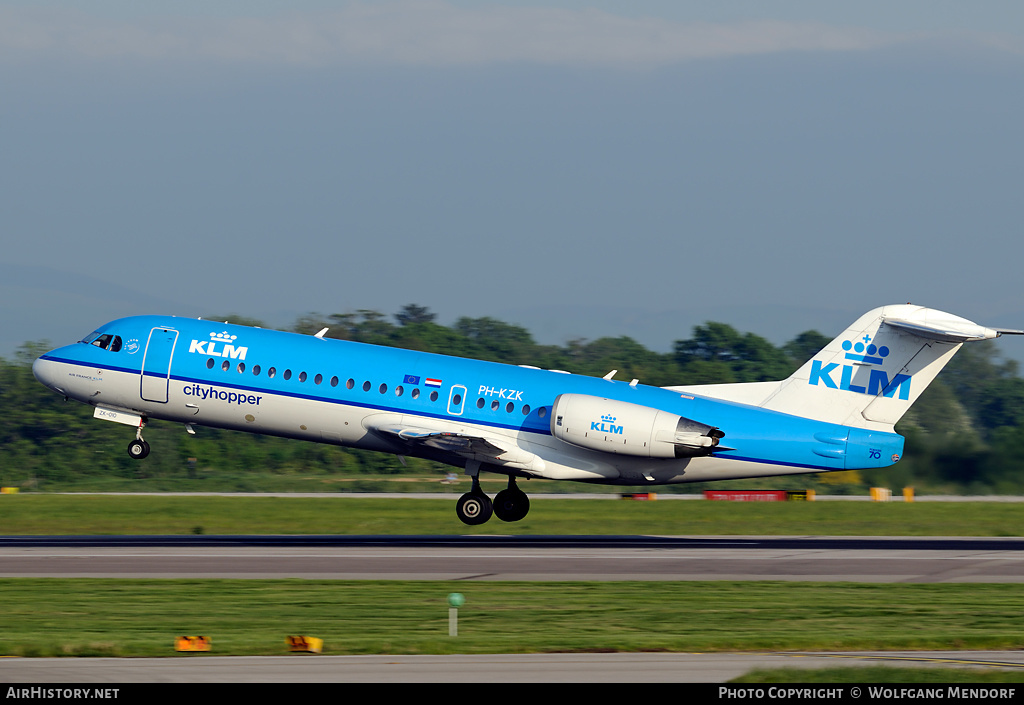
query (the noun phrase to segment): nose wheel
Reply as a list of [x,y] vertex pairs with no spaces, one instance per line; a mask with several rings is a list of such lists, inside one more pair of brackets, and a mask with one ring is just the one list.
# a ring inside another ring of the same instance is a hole
[[150,445],[145,441],[140,438],[132,441],[128,447],[128,454],[134,459],[144,459],[150,452]]
[[129,456],[136,460],[145,458],[150,452],[150,445],[142,437],[141,433],[146,424],[146,419],[143,418],[138,427],[135,439],[128,445],[128,452]]

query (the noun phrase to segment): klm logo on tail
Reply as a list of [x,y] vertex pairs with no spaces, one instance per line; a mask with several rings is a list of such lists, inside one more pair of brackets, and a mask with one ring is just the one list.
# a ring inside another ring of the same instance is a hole
[[[911,376],[898,373],[890,380],[885,370],[876,368],[870,369],[867,384],[854,384],[854,373],[868,366],[883,364],[890,351],[887,346],[877,346],[871,342],[870,336],[865,335],[862,342],[843,341],[842,345],[846,359],[856,364],[824,363],[819,360],[813,360],[808,384],[815,386],[823,385],[828,388],[839,389],[876,396],[880,393],[886,397],[893,397],[898,393],[898,399],[909,400]],[[839,369],[838,383],[833,374]],[[863,377],[859,374],[859,381],[863,382]]]

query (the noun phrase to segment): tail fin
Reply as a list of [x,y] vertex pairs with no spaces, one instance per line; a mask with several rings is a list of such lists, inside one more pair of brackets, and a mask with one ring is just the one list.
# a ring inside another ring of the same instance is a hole
[[889,431],[948,362],[964,342],[995,338],[1004,333],[1020,334],[1024,331],[986,328],[965,319],[932,309],[907,304],[885,306],[866,313],[790,377],[777,385],[758,405],[767,409],[865,429]]

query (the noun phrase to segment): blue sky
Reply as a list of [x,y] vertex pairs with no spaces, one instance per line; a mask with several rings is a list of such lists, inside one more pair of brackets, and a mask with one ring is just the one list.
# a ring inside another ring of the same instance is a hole
[[303,312],[396,311],[407,302],[430,306],[446,324],[461,316],[493,316],[529,327],[544,343],[624,334],[662,351],[705,320],[722,320],[780,343],[810,327],[830,335],[875,305],[913,301],[993,325],[1024,328],[1019,280],[1024,169],[1024,13],[1017,2],[863,2],[850,6],[809,2],[288,2],[53,2],[0,2],[0,227],[0,355],[31,338],[64,343],[119,315],[160,312],[190,315],[243,314],[285,325]]

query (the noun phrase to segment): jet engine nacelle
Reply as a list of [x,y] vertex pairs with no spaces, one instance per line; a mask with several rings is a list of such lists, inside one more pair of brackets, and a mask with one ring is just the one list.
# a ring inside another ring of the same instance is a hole
[[562,394],[557,397],[552,408],[550,427],[553,436],[568,443],[593,450],[636,456],[658,458],[678,458],[708,455],[714,450],[724,433],[717,428],[651,407],[582,394]]

